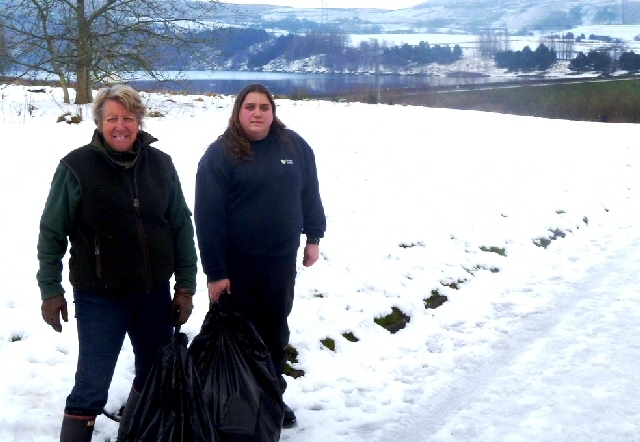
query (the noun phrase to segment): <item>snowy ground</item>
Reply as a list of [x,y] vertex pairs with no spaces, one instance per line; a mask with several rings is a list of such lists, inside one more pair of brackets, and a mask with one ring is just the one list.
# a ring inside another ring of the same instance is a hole
[[[300,266],[291,323],[291,342],[300,354],[294,366],[306,375],[290,381],[285,400],[297,411],[299,426],[283,432],[282,442],[503,441],[640,442],[639,298],[640,236],[635,229],[640,198],[640,155],[637,125],[574,122],[476,112],[396,106],[278,100],[278,116],[311,143],[316,154],[328,223],[320,261],[309,270]],[[49,442],[56,441],[65,398],[73,383],[77,349],[74,318],[57,334],[41,320],[39,294],[35,280],[38,222],[56,164],[70,150],[88,142],[94,127],[86,106],[63,105],[59,88],[29,93],[26,88],[0,85],[0,130],[5,140],[0,182],[4,209],[0,218],[0,280],[4,285],[0,297],[0,440],[4,442]],[[161,140],[155,145],[172,155],[190,205],[193,200],[194,172],[205,147],[226,127],[234,97],[145,95],[151,109],[165,113],[163,118],[147,118],[147,130]],[[113,412],[125,401],[132,377],[131,347],[127,342],[121,355],[106,409]],[[200,274],[194,314],[183,329],[191,338],[197,333],[207,308],[204,276]],[[394,306],[411,317],[406,327],[393,335],[373,322],[375,318],[389,314]],[[94,441],[115,441],[116,424],[102,415],[97,421]],[[424,301],[435,290],[449,299],[441,308],[425,310]],[[80,125],[55,122],[65,111],[85,116]],[[335,341],[335,352],[320,344],[327,336]],[[342,336],[350,331],[360,340],[352,343]],[[551,241],[555,231],[566,235]],[[535,245],[549,239],[547,248]]]
[[406,441],[639,441],[638,424],[640,420],[640,399],[637,394],[640,383],[640,372],[637,367],[640,354],[636,331],[640,320],[640,284],[636,276],[640,268],[640,241],[635,242],[617,252],[618,256],[592,268],[589,274],[572,284],[561,284],[553,301],[547,308],[523,318],[515,329],[502,330],[506,338],[495,343],[491,356],[481,361],[469,361],[474,371],[468,371],[456,379],[444,394],[425,404],[422,410],[427,420],[409,414],[405,423],[389,432]]

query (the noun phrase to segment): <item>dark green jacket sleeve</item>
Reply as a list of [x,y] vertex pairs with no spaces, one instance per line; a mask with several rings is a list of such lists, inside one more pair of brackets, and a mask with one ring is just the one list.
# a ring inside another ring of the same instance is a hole
[[63,266],[62,261],[67,250],[69,234],[81,194],[80,186],[76,178],[64,164],[60,163],[55,172],[47,200],[41,218],[37,249],[37,255],[39,263],[39,269],[36,276],[42,300],[63,294],[64,290],[61,283]]
[[168,217],[174,241],[175,249],[175,289],[183,289],[191,293],[195,293],[196,285],[197,263],[197,257],[194,239],[194,231],[192,219],[192,213],[187,204],[182,189],[177,172],[174,168],[174,187],[168,213]]

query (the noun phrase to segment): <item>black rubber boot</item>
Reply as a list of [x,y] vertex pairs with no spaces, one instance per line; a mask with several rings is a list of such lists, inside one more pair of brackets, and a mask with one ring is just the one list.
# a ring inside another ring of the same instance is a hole
[[[291,428],[296,424],[297,420],[296,416],[294,412],[288,405],[284,404],[284,415],[283,422],[282,426],[284,429]],[[278,379],[278,383],[280,388],[281,393],[283,396],[287,386],[287,382],[284,375],[279,375]]]
[[296,416],[294,412],[288,405],[284,404],[284,414],[283,423],[282,427],[285,429],[291,428],[295,426],[297,421],[297,420]]
[[95,416],[73,416],[64,414],[60,435],[60,442],[91,442],[95,424]]
[[131,420],[140,398],[140,394],[132,388],[129,396],[126,403],[121,417],[120,422],[117,439],[119,441],[121,441],[125,431]]

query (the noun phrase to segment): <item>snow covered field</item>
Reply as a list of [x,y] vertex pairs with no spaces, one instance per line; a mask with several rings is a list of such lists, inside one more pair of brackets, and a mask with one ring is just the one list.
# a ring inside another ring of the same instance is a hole
[[[459,45],[466,54],[476,48],[479,39],[478,35],[454,33],[432,33],[428,34],[418,33],[397,33],[392,34],[350,34],[350,45],[359,46],[361,42],[367,42],[373,39],[377,40],[380,44],[384,42],[389,46],[408,44],[417,45],[421,42],[426,41],[431,45],[452,46]],[[640,47],[640,43],[634,40],[635,36],[640,36],[640,25],[590,25],[576,27],[562,32],[558,31],[550,33],[557,36],[572,32],[576,38],[584,33],[587,38],[591,35],[606,36],[623,40],[626,50],[633,50],[637,52]],[[546,34],[537,32],[533,35],[527,36],[509,35],[510,49],[516,51],[528,46],[533,50],[541,43]],[[587,52],[592,48],[596,49],[603,44],[586,40],[583,44],[577,42],[574,50]]]
[[[640,156],[637,125],[576,122],[442,109],[348,103],[278,100],[278,116],[315,148],[328,225],[320,262],[308,269],[300,265],[291,328],[291,344],[300,352],[294,367],[306,374],[290,381],[285,400],[297,411],[299,426],[283,432],[282,442],[505,441],[636,442],[640,440],[640,279],[640,235],[636,229],[640,199]],[[3,136],[4,157],[0,165],[0,190],[4,207],[0,221],[0,280],[3,286],[0,296],[0,440],[4,442],[56,442],[65,399],[72,385],[77,354],[74,309],[58,335],[41,320],[39,293],[35,279],[38,223],[57,161],[69,151],[88,142],[94,128],[88,107],[62,104],[60,89],[0,85],[0,132]],[[201,154],[226,126],[234,96],[144,95],[150,109],[165,116],[146,120],[146,130],[161,140],[155,145],[173,156],[190,206],[193,201],[195,170]],[[114,412],[126,399],[132,377],[132,349],[127,341],[121,355],[107,408]],[[208,307],[204,275],[200,273],[194,313],[183,329],[192,338],[198,331]],[[390,314],[394,307],[411,317],[405,328],[392,335],[373,320]],[[114,441],[117,425],[102,415],[97,421],[94,441]],[[424,302],[435,291],[449,298],[440,308],[426,310]],[[84,115],[82,124],[55,123],[64,112]],[[320,343],[327,337],[335,340],[335,352]],[[351,332],[359,341],[345,339]]]
[[[417,45],[421,42],[427,42],[432,46],[436,45],[453,47],[458,44],[463,52],[463,59],[449,65],[430,64],[425,71],[433,75],[445,75],[449,72],[475,72],[485,74],[495,78],[517,76],[518,72],[510,72],[505,69],[496,68],[493,59],[479,56],[478,51],[480,36],[467,34],[453,33],[433,33],[429,34],[413,33],[399,33],[397,34],[350,34],[350,45],[356,47],[362,43],[377,40],[379,44],[391,46],[407,44],[412,45]],[[576,37],[584,34],[586,38],[580,42],[576,42],[573,46],[574,53],[581,52],[586,54],[591,50],[607,50],[616,49],[615,57],[619,57],[620,52],[633,51],[640,54],[640,41],[633,40],[636,36],[640,36],[640,25],[593,25],[576,27],[562,32],[551,32],[552,35],[559,36],[571,32]],[[508,35],[509,50],[520,51],[527,46],[534,51],[542,42],[550,48],[549,36],[543,33],[535,33],[534,35],[526,36]],[[562,77],[572,73],[568,68],[568,60],[560,60],[549,70],[544,74],[548,77]],[[623,41],[613,44],[596,40],[588,40],[590,35],[605,36]]]

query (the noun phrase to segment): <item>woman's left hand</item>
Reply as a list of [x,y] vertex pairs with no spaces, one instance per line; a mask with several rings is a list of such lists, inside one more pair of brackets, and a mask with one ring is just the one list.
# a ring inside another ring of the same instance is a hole
[[313,265],[319,258],[320,253],[319,252],[319,245],[315,244],[307,244],[304,249],[303,262],[302,262],[305,267],[309,267]]

